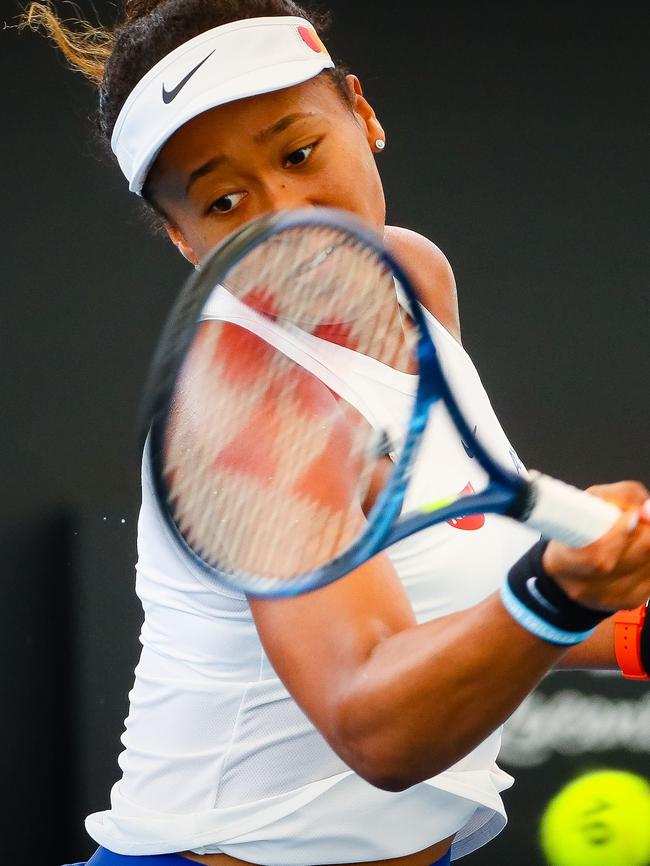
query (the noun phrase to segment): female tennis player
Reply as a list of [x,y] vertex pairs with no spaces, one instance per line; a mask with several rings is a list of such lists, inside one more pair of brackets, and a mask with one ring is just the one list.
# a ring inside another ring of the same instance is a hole
[[[633,480],[591,488],[592,493],[616,503],[624,514],[602,540],[578,550],[542,540],[527,528],[504,519],[462,518],[407,539],[326,588],[289,599],[255,599],[211,583],[170,541],[152,496],[150,470],[144,459],[136,589],[145,609],[142,643],[119,762],[122,771],[106,811],[89,815],[85,826],[98,847],[90,864],[181,864],[190,861],[216,866],[393,863],[397,866],[447,864],[489,842],[506,824],[501,794],[514,780],[497,766],[501,725],[551,668],[617,668],[627,675],[648,676],[648,637],[641,608],[650,594],[650,509],[646,487]],[[325,21],[288,0],[132,0],[113,32],[64,25],[49,6],[31,4],[26,22],[46,29],[71,63],[99,87],[99,124],[133,192],[147,202],[182,255],[197,268],[213,247],[235,229],[263,213],[308,206],[344,208],[381,232],[420,292],[437,347],[474,404],[494,450],[507,456],[511,449],[461,343],[453,271],[436,244],[409,230],[385,225],[385,202],[377,166],[388,137],[355,76],[336,66],[325,45]],[[626,656],[615,649],[616,611],[636,611],[635,641]],[[367,399],[380,401],[391,385],[378,374],[367,377]],[[499,589],[508,580],[521,603],[514,612],[505,606]],[[471,456],[456,448],[457,477],[471,477]]]

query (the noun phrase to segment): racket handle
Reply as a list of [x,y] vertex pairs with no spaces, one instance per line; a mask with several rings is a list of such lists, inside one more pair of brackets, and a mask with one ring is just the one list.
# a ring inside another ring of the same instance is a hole
[[528,513],[523,522],[540,532],[547,538],[556,540],[571,547],[581,547],[594,542],[609,531],[622,513],[617,506],[564,482],[533,470],[529,477],[531,488],[531,502]]

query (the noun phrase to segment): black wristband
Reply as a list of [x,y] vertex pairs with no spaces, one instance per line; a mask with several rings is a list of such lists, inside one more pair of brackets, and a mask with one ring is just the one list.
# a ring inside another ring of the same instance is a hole
[[646,603],[646,614],[640,636],[640,656],[641,664],[646,674],[650,677],[650,598]]
[[549,540],[542,539],[531,547],[511,568],[507,576],[506,589],[501,595],[508,610],[525,628],[548,641],[560,645],[571,645],[584,640],[601,621],[611,616],[612,612],[593,609],[572,600],[544,569],[542,559]]

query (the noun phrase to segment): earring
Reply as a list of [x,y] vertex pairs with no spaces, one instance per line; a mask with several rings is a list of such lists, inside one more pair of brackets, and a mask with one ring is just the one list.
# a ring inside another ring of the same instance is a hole
[[380,151],[384,149],[385,147],[385,140],[380,138],[377,138],[375,142],[375,147]]

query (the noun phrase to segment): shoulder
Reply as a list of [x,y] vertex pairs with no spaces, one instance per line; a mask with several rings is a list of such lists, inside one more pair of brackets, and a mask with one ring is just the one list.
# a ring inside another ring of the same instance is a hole
[[460,342],[460,326],[455,278],[449,261],[437,245],[419,233],[402,227],[385,226],[384,239],[390,251],[395,255],[412,281],[424,305],[441,324]]

